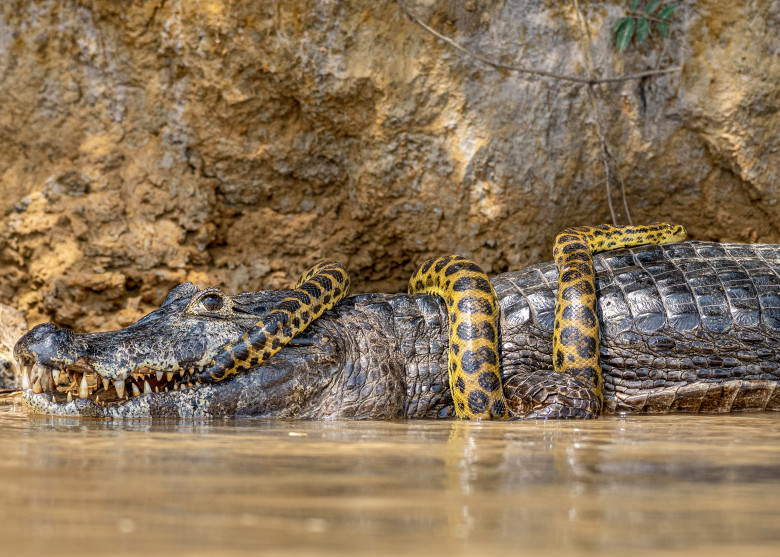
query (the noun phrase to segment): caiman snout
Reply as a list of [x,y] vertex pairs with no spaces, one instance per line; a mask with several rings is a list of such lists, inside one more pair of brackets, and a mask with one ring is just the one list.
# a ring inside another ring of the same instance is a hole
[[[338,363],[329,359],[335,343],[318,330],[298,337],[269,363],[249,366],[217,383],[202,382],[200,374],[223,348],[239,339],[285,297],[288,290],[228,296],[213,288],[202,291],[186,284],[176,288],[161,307],[123,329],[96,333],[77,333],[48,322],[35,327],[20,339],[13,350],[21,370],[22,401],[35,412],[45,414],[119,417],[165,415],[208,415],[213,396],[228,406],[217,408],[217,412],[233,414],[238,411],[242,389],[249,385],[258,393],[252,404],[253,412],[283,412],[292,405],[299,410],[311,392],[319,393],[338,369]],[[216,297],[223,303],[217,307],[212,303]]]
[[74,344],[75,337],[73,332],[67,329],[60,328],[52,323],[45,323],[36,326],[21,337],[14,347],[14,356],[24,364],[31,364],[35,362],[51,367],[63,368],[72,364],[78,359]]
[[[97,408],[116,407],[136,397],[153,393],[162,394],[171,391],[184,391],[201,386],[196,373],[202,360],[207,360],[211,351],[241,333],[239,328],[218,327],[224,321],[192,318],[186,327],[181,324],[181,308],[169,304],[122,330],[94,333],[76,333],[49,323],[38,325],[23,336],[14,347],[14,354],[20,366],[23,399],[43,413],[57,411],[58,405],[75,403],[71,410],[82,415],[98,415]],[[169,326],[167,335],[158,332],[165,329]],[[90,409],[88,414],[81,412],[86,406]],[[208,323],[217,324],[209,330]]]

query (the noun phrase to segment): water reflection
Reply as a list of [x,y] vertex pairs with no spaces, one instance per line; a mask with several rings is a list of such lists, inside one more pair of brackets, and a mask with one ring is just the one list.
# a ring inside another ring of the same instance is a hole
[[524,554],[696,554],[776,554],[780,548],[780,414],[611,418],[588,422],[489,423],[435,422],[299,422],[244,420],[114,422],[30,417],[7,406],[0,408],[0,435],[2,439],[0,533],[5,553],[83,553],[175,552],[189,554],[335,554],[344,555],[485,554],[501,550]]

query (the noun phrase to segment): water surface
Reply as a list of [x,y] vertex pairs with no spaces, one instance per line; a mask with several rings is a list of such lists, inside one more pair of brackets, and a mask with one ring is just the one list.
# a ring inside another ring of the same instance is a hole
[[610,417],[592,421],[493,423],[414,421],[384,422],[315,422],[218,419],[209,421],[142,420],[119,422],[30,416],[8,404],[0,407],[0,499],[0,537],[3,555],[164,554],[207,555],[484,555],[505,552],[522,555],[774,555],[780,554],[780,413],[715,416]]

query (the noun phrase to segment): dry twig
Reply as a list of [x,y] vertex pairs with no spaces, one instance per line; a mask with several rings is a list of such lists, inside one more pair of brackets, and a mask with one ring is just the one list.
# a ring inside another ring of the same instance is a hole
[[[622,178],[619,167],[609,151],[605,135],[602,128],[598,105],[598,100],[592,84],[589,84],[587,90],[594,114],[594,122],[601,149],[601,158],[605,171],[605,186],[607,199],[613,224],[617,225],[618,221],[614,208],[611,191],[611,176],[610,165],[614,166],[614,174],[620,188],[626,218],[629,224],[633,224],[627,201],[625,184]],[[581,41],[587,43],[586,56],[588,75],[593,77],[594,71],[594,65],[592,61],[592,39],[589,28],[580,8],[578,0],[573,0],[577,14]]]
[[481,62],[498,69],[502,69],[564,81],[592,85],[627,81],[652,76],[676,72],[681,70],[680,66],[662,69],[652,70],[628,75],[597,79],[592,77],[587,77],[565,74],[559,74],[542,70],[511,65],[494,61],[470,50],[428,26],[416,17],[402,0],[396,0],[397,4],[401,7],[408,19],[432,35],[459,51]]
[[[680,66],[661,69],[650,70],[633,74],[598,79],[594,77],[594,70],[589,50],[585,52],[588,65],[588,77],[549,72],[544,70],[516,66],[497,62],[468,49],[446,36],[438,32],[418,19],[410,10],[403,0],[396,0],[408,19],[426,31],[455,49],[483,63],[498,69],[503,69],[556,80],[586,84],[594,113],[596,131],[600,144],[602,161],[605,171],[606,191],[608,203],[613,223],[618,225],[616,213],[614,209],[610,187],[611,181],[610,161],[614,162],[611,157],[601,125],[595,93],[593,89],[594,85],[627,81],[676,72],[681,70]],[[626,198],[625,186],[616,164],[615,171],[616,179],[620,187],[627,220],[632,225],[632,221]],[[578,0],[573,0],[578,16],[588,35],[588,43],[592,46],[589,30],[580,11]],[[582,27],[579,31],[584,40]]]

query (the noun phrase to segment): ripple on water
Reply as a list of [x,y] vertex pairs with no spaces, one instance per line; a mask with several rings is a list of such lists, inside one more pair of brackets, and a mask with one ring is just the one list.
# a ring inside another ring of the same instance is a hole
[[57,550],[57,554],[171,552],[190,554],[392,555],[473,554],[508,551],[538,555],[585,554],[730,555],[750,551],[752,555],[776,554],[780,546],[780,413],[746,415],[613,417],[584,422],[477,423],[418,421],[386,422],[311,422],[219,419],[210,421],[141,420],[122,422],[28,416],[8,405],[0,407],[0,435],[2,439],[0,529],[4,552],[32,554]]

